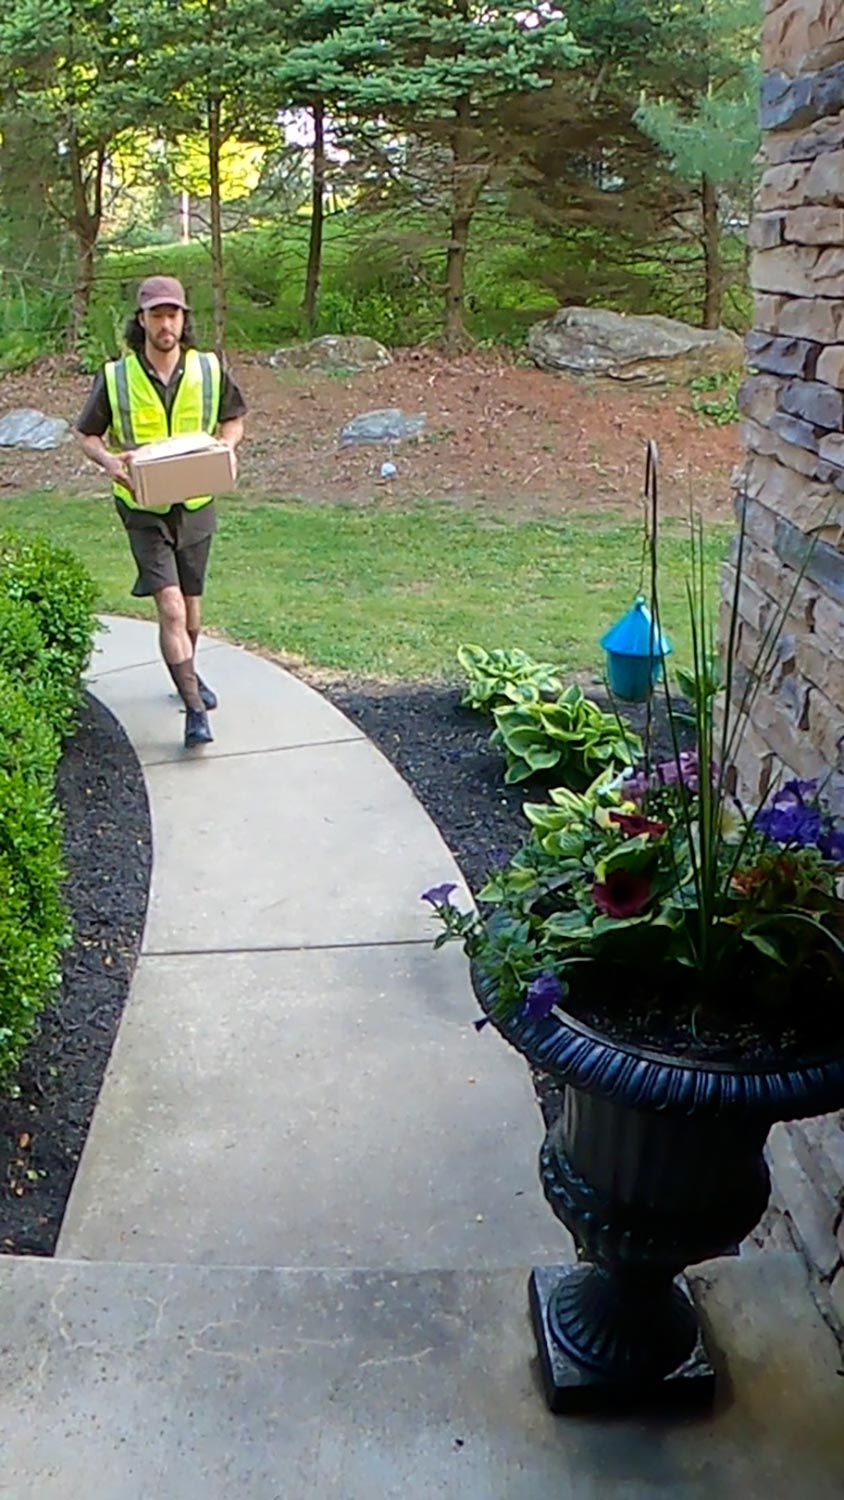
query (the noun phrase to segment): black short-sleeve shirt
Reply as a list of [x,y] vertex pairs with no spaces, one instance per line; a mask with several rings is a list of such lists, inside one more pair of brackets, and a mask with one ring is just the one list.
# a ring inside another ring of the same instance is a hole
[[[76,425],[77,431],[86,436],[104,436],[112,427],[112,412],[104,371],[100,371],[95,379],[89,396]],[[174,403],[184,371],[184,351],[170,381],[165,384],[146,359],[144,352],[140,351],[138,356],[145,371],[159,395],[168,417]],[[244,416],[247,408],[240,389],[228,373],[222,369],[221,381],[219,422],[223,423]]]

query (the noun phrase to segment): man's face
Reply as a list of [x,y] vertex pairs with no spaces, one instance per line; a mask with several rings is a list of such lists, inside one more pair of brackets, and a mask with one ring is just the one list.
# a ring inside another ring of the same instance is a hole
[[165,305],[140,313],[140,322],[145,332],[146,338],[153,347],[161,352],[169,352],[180,343],[184,327],[185,315],[182,309],[175,306]]

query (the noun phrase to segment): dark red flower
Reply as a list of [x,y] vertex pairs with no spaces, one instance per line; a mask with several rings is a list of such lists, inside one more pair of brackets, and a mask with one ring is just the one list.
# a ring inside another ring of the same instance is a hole
[[625,838],[635,838],[646,834],[649,839],[656,839],[661,837],[668,831],[668,827],[665,823],[649,819],[639,814],[628,814],[611,810],[609,814],[609,821],[617,825]]
[[596,905],[601,912],[613,918],[624,919],[638,915],[646,906],[651,896],[652,882],[647,876],[620,869],[610,871],[605,882],[593,884],[592,893]]

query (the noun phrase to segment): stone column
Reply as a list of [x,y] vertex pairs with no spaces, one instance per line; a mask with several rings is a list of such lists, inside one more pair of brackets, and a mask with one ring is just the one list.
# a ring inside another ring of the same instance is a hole
[[[772,667],[758,696],[735,767],[738,792],[753,806],[783,769],[802,778],[826,778],[828,797],[836,811],[844,813],[844,0],[763,0],[762,175],[750,239],[756,325],[747,342],[751,373],[741,393],[745,458],[735,477],[737,500],[745,502],[747,531],[735,666],[739,688],[752,666],[765,631],[796,590]],[[775,1128],[769,1146],[776,1211],[813,1269],[820,1306],[844,1329],[844,1115],[819,1120]],[[731,598],[736,575],[730,566],[725,571],[725,600]]]
[[[802,778],[829,777],[828,796],[835,808],[844,812],[844,0],[763,0],[762,177],[750,232],[752,285],[755,293],[755,327],[747,342],[751,373],[740,396],[746,457],[735,478],[738,501],[746,500],[747,539],[740,599],[741,622],[735,662],[739,685],[753,666],[761,639],[773,616],[789,600],[811,541],[815,543],[778,646],[776,660],[757,699],[736,766],[738,792],[753,806],[782,767]],[[731,597],[734,573],[726,569],[725,598]]]

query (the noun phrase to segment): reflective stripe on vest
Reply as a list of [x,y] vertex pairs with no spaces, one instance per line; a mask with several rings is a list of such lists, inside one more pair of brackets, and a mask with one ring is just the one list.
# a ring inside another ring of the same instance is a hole
[[[175,435],[183,435],[201,432],[213,433],[218,423],[221,391],[221,368],[216,354],[187,350],[184,369],[168,419],[163,403],[137,355],[131,354],[120,360],[106,363],[105,378],[112,415],[111,439],[116,451],[125,451]],[[119,484],[114,484],[114,494],[132,509],[139,508],[131,493]],[[209,503],[211,496],[200,496],[185,502],[187,509],[196,510]],[[157,513],[164,514],[172,507],[155,507]]]

